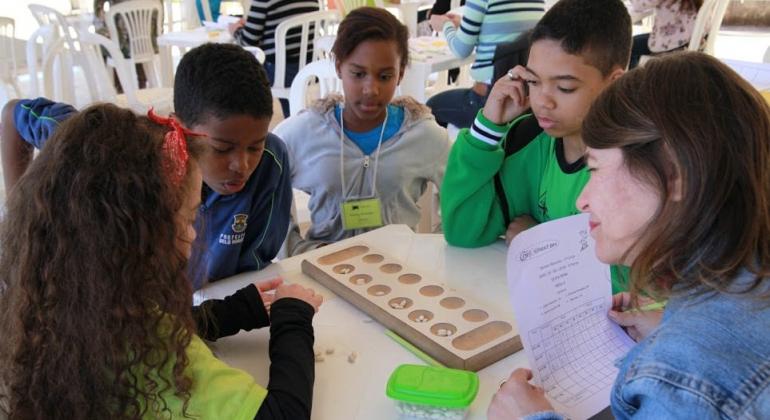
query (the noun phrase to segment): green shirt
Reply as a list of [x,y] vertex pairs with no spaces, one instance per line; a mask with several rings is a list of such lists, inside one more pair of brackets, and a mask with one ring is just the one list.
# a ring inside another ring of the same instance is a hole
[[[267,390],[256,383],[251,375],[243,371],[229,366],[214,356],[207,346],[197,335],[193,335],[187,350],[189,362],[185,373],[192,378],[193,384],[187,409],[187,413],[193,418],[208,419],[253,419],[267,394]],[[167,405],[173,419],[183,418],[182,411],[183,400],[171,390],[161,391],[161,396]],[[145,419],[170,418],[166,413],[161,413],[151,406],[144,415]],[[166,365],[167,369],[164,373],[164,377],[172,377],[171,372],[173,361]]]
[[[494,187],[494,176],[500,172],[511,219],[523,215],[529,215],[539,223],[577,214],[576,200],[588,180],[590,175],[582,159],[570,164],[565,161],[561,141],[542,132],[517,151],[506,157],[501,143],[511,126],[520,120],[532,117],[526,114],[510,124],[497,125],[485,118],[480,110],[471,128],[461,130],[450,153],[441,193],[442,224],[447,242],[452,245],[464,247],[478,247],[490,244],[497,240],[507,229],[499,200]],[[618,268],[612,266],[613,293],[626,289]]]

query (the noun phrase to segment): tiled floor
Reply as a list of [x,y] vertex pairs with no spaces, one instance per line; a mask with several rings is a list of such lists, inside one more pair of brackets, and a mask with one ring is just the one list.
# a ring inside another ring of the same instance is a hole
[[[715,55],[720,58],[757,62],[761,62],[770,45],[770,28],[722,28],[716,42]],[[271,128],[283,120],[280,106],[276,100],[274,106],[274,117]],[[76,92],[85,92],[84,79],[81,75],[76,77]],[[26,75],[19,79],[23,93],[29,90],[29,79]],[[0,104],[5,104],[11,92],[0,88]],[[2,182],[2,171],[0,168],[0,203],[4,202],[5,194],[4,186]],[[78,97],[78,105],[85,105],[85,98]]]

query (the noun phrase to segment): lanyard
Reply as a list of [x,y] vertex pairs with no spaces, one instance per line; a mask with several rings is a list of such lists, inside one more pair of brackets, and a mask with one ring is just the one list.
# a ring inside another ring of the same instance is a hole
[[[340,172],[342,191],[343,198],[347,195],[344,173],[344,108],[341,104],[340,109]],[[388,117],[388,110],[386,105],[385,112],[385,118],[383,121],[377,148],[375,154],[374,172],[371,191],[372,191],[372,196],[376,196],[376,183],[379,155],[385,129]],[[368,166],[368,154],[365,159],[365,166]]]

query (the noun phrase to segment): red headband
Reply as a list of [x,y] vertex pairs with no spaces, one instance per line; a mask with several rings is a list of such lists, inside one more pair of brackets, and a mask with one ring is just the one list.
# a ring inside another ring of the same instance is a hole
[[179,185],[182,181],[186,173],[189,156],[187,150],[187,144],[186,135],[202,136],[203,134],[196,133],[186,129],[176,119],[158,116],[151,107],[147,114],[148,118],[157,124],[169,126],[170,130],[165,134],[162,150],[165,159],[163,165],[168,177],[172,184]]

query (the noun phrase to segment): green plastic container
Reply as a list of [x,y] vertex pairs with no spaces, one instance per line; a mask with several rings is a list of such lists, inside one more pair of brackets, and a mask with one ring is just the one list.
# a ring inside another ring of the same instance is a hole
[[398,367],[394,370],[389,379],[386,390],[386,395],[397,402],[397,409],[403,418],[452,419],[463,419],[467,415],[468,408],[475,398],[479,387],[479,380],[477,374],[472,372],[441,367],[405,364]]

